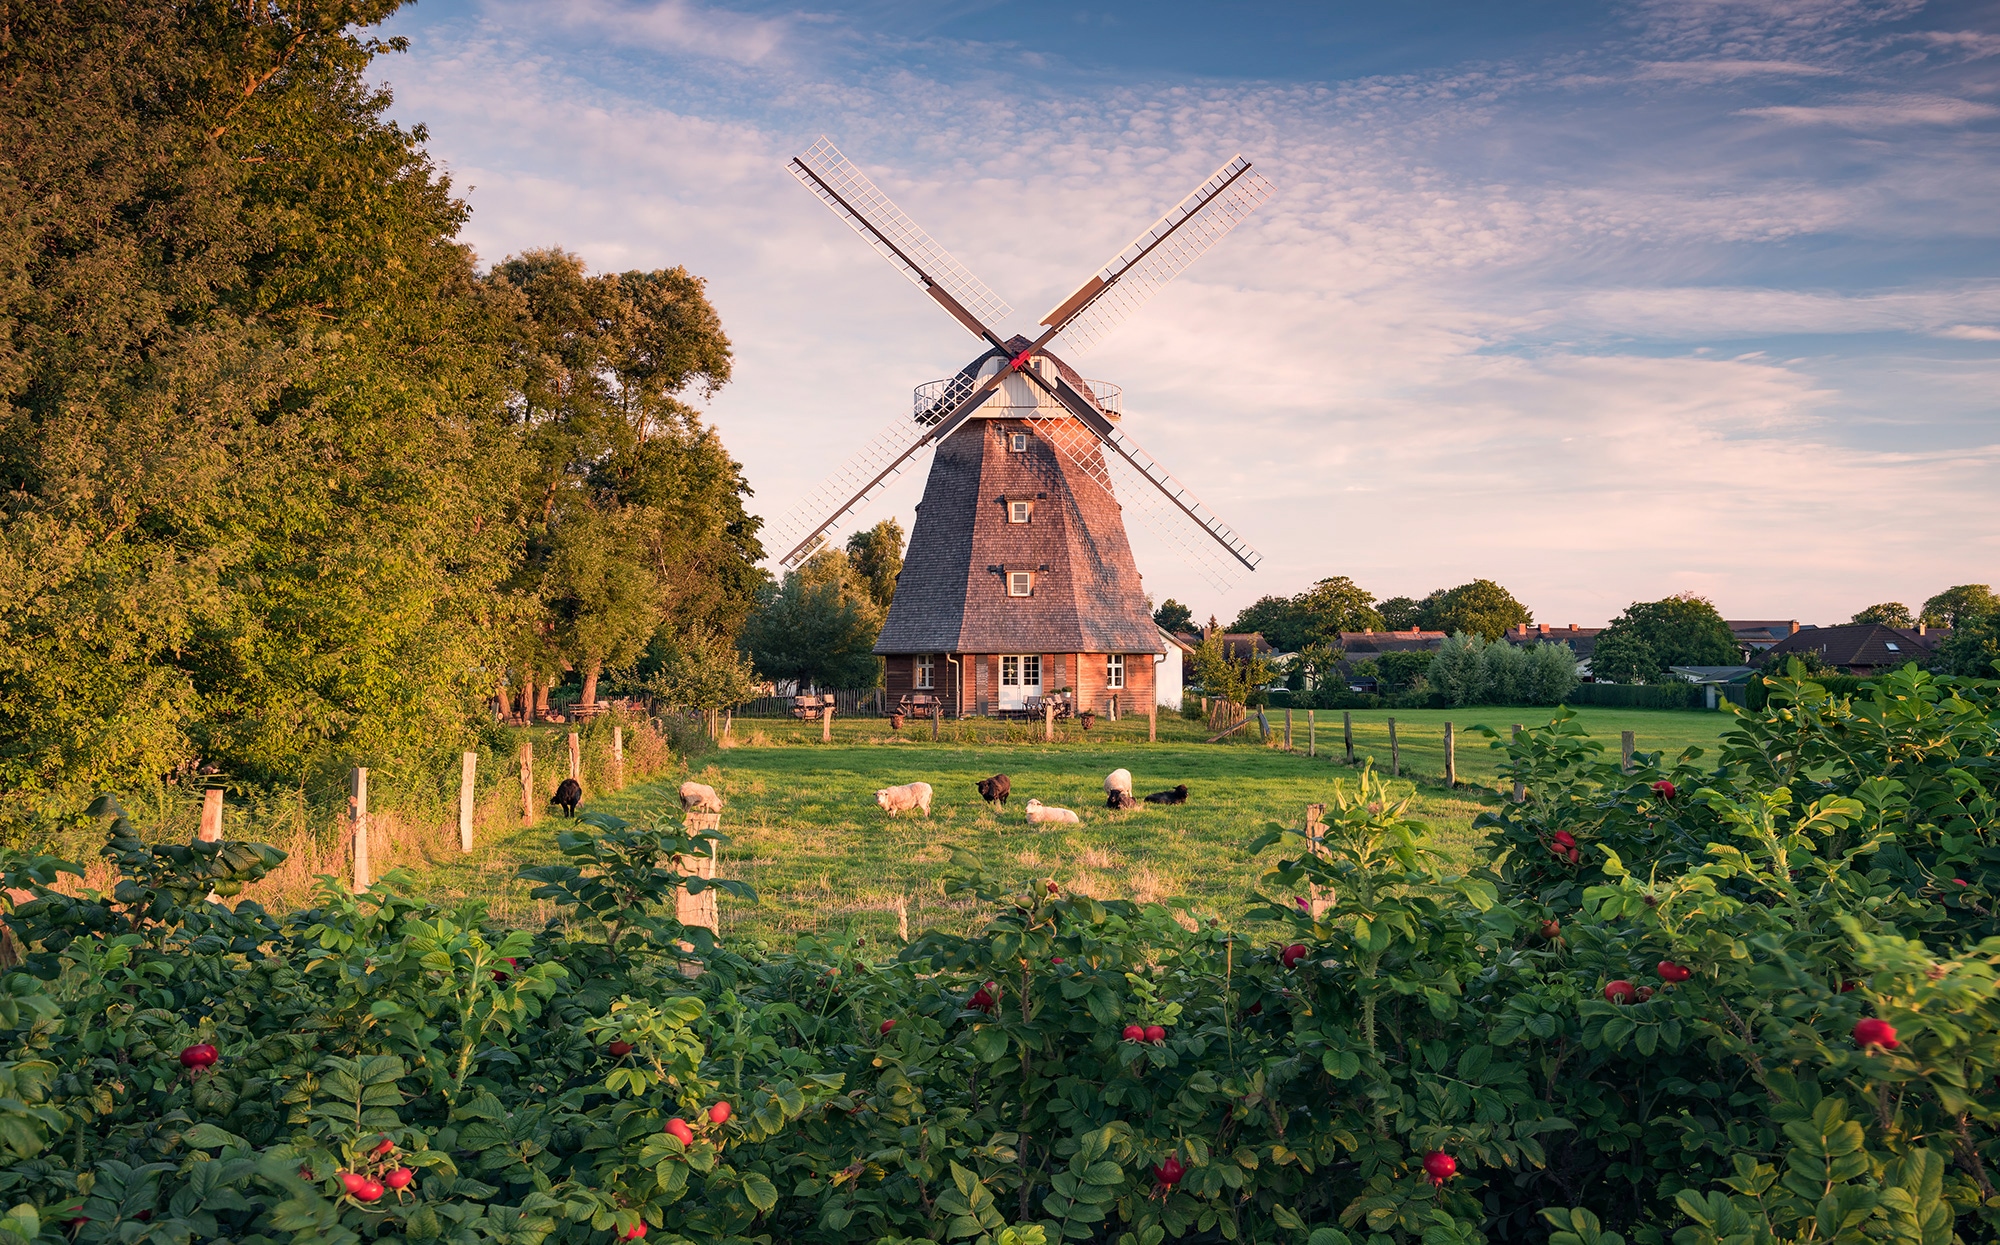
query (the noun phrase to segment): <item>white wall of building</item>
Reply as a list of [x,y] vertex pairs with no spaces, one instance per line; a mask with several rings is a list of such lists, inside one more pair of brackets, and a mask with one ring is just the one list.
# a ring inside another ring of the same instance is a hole
[[1164,657],[1157,661],[1155,673],[1156,704],[1159,709],[1178,712],[1181,707],[1184,652],[1177,642],[1161,630],[1162,643],[1166,651]]

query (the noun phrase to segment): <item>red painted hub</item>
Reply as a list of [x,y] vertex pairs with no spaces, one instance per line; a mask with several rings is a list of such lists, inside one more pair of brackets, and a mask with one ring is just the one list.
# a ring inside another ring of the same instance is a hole
[[1030,361],[1033,354],[1033,348],[1024,350],[1010,361],[1010,369],[1015,370],[1024,370]]

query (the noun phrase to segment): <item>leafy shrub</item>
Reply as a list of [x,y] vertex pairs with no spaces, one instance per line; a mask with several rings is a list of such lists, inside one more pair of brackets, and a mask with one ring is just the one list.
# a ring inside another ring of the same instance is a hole
[[[55,892],[61,861],[10,855],[0,882],[33,895],[7,921],[23,952],[0,991],[4,1230],[23,1240],[607,1242],[647,1224],[662,1240],[1156,1245],[1169,1240],[1411,1245],[1991,1240],[1999,1231],[2000,1109],[2000,685],[1908,671],[1847,699],[1803,678],[1775,679],[1767,711],[1740,714],[1715,756],[1640,754],[1630,774],[1569,716],[1495,744],[1527,796],[1481,816],[1487,839],[1469,868],[1429,847],[1426,828],[1369,772],[1333,783],[1322,828],[1270,827],[1250,846],[1270,861],[1245,929],[1067,892],[1056,878],[1002,875],[962,857],[949,893],[992,914],[974,936],[926,932],[888,959],[812,940],[746,957],[670,918],[686,879],[672,861],[707,844],[673,830],[590,815],[558,838],[562,863],[524,871],[557,916],[538,932],[494,927],[474,904],[423,901],[396,876],[361,898],[330,884],[316,908],[283,916],[204,901],[272,861],[254,845],[148,845],[108,803],[107,858],[122,874],[111,896]],[[367,1181],[407,1168],[415,1179],[371,1200]],[[184,1068],[177,1052],[211,1043],[217,1060]]]
[[1651,684],[1580,683],[1565,694],[1564,703],[1577,706],[1668,709],[1701,709],[1706,707],[1706,694],[1703,687],[1677,680]]

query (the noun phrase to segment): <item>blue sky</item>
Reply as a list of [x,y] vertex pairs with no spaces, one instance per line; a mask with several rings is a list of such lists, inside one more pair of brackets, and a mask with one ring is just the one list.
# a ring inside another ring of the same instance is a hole
[[[1836,621],[1877,600],[1916,602],[1952,583],[2000,581],[2000,4],[1853,0],[1638,3],[1231,4],[871,3],[825,5],[423,0],[391,23],[413,46],[377,69],[475,210],[465,237],[487,262],[532,246],[564,245],[601,270],[682,264],[705,276],[737,349],[737,378],[707,406],[774,519],[907,404],[911,387],[962,366],[974,343],[785,174],[784,161],[825,134],[1015,310],[1023,328],[1220,163],[1240,150],[1278,187],[1274,199],[1076,365],[1125,387],[1126,428],[1267,556],[1261,570],[1220,591],[1144,530],[1133,535],[1148,590],[1227,617],[1253,597],[1345,573],[1383,597],[1495,577],[1550,623],[1600,624],[1632,601],[1696,590],[1733,616]],[[923,484],[915,471],[863,517],[909,516]]]

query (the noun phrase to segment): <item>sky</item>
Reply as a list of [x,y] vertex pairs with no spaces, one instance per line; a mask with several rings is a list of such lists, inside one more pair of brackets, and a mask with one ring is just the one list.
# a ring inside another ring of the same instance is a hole
[[[1694,591],[1731,617],[1840,622],[1872,602],[1921,600],[1959,582],[2000,583],[2000,0],[1753,0],[1105,3],[868,0],[803,7],[771,2],[420,0],[387,26],[411,45],[374,69],[473,210],[464,237],[487,264],[531,247],[564,246],[601,272],[683,265],[703,278],[735,347],[735,378],[703,405],[754,488],[753,511],[776,520],[909,404],[912,387],[963,367],[978,344],[786,174],[787,159],[828,136],[942,246],[1016,309],[1003,333],[1023,330],[1217,167],[1240,152],[1277,188],[1270,201],[1104,340],[1070,363],[1124,388],[1124,429],[1263,554],[1261,566],[1222,589],[1148,528],[1131,532],[1147,593],[1229,620],[1243,604],[1344,574],[1382,598],[1494,578],[1549,624],[1600,625],[1634,602]],[[855,521],[911,520],[925,475],[912,469]]]

